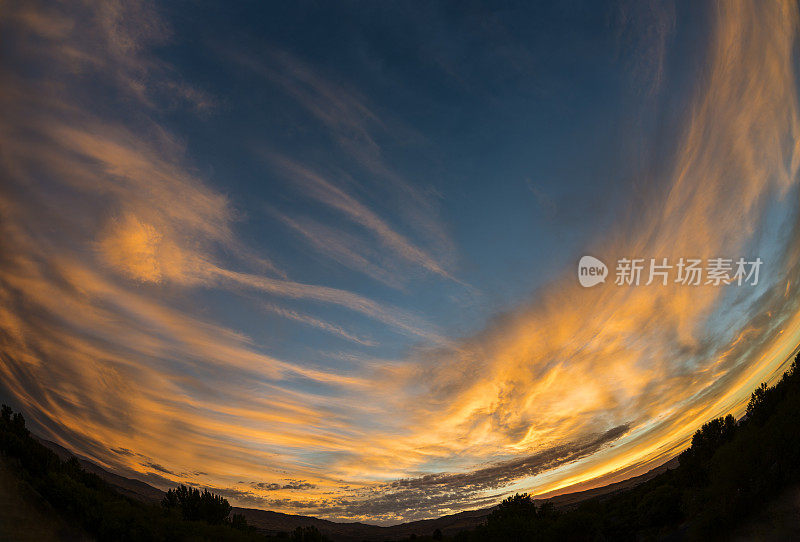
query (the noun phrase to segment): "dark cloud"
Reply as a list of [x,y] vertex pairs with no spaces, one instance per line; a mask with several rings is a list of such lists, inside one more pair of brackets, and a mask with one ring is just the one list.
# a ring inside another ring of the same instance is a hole
[[275,483],[270,483],[262,482],[251,484],[258,489],[266,491],[289,490],[308,490],[317,488],[317,485],[300,480],[292,480],[285,484]]
[[327,512],[383,518],[399,513],[407,520],[420,519],[470,507],[474,508],[495,503],[499,495],[486,493],[500,490],[515,481],[538,474],[595,453],[603,447],[625,435],[629,428],[627,423],[577,442],[558,446],[518,459],[499,463],[467,473],[443,473],[399,480],[369,489],[368,498],[356,500],[342,499],[325,508]]
[[458,474],[432,474],[417,478],[399,480],[389,484],[389,488],[414,489],[439,488],[460,488],[472,491],[480,491],[500,488],[520,478],[531,476],[585,456],[595,452],[605,445],[623,436],[630,427],[626,424],[611,429],[601,434],[588,438],[581,442],[559,446],[519,459],[502,463],[468,473]]
[[[467,508],[482,508],[497,503],[499,490],[520,479],[531,476],[587,456],[625,435],[630,427],[626,424],[609,429],[601,434],[591,435],[580,441],[550,448],[544,451],[515,460],[502,462],[470,472],[433,474],[414,478],[407,478],[354,491],[349,495],[318,499],[266,498],[254,493],[233,488],[209,488],[213,491],[233,499],[242,504],[275,509],[288,509],[300,513],[312,512],[320,516],[334,518],[357,517],[369,517],[375,521],[386,522],[402,519],[408,521],[440,515]],[[253,487],[264,492],[289,489],[311,489],[313,485],[292,479],[288,484],[270,483],[253,483]]]
[[173,476],[178,476],[178,474],[174,472],[169,470],[158,464],[153,462],[146,462],[141,465],[148,467],[157,471],[161,473],[166,474]]

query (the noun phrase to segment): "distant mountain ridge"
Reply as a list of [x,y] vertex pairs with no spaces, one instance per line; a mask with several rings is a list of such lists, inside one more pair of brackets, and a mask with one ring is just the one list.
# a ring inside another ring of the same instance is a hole
[[[383,541],[407,538],[413,534],[418,536],[429,535],[437,529],[444,534],[453,534],[459,531],[471,529],[483,523],[495,507],[465,511],[436,518],[403,523],[391,526],[379,526],[356,522],[338,522],[307,516],[250,508],[233,507],[233,513],[243,514],[249,523],[265,534],[274,534],[292,531],[298,527],[313,526],[332,539],[343,542],[350,542],[366,540]],[[66,448],[51,441],[35,437],[41,443],[57,454],[61,459],[76,458],[85,470],[101,477],[121,494],[145,502],[159,503],[164,498],[165,492],[144,482],[110,472],[84,457],[78,456]],[[629,489],[649,480],[661,473],[678,465],[677,457],[644,474],[619,482],[596,488],[558,495],[544,500],[551,501],[558,508],[569,508],[587,499],[612,494]]]

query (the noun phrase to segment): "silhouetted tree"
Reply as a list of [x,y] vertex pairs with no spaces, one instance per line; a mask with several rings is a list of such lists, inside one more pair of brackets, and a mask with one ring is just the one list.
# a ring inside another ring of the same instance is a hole
[[540,528],[536,506],[531,496],[524,492],[507,498],[488,516],[483,535],[487,539],[501,541],[520,541],[529,540],[533,535]]
[[762,383],[759,387],[754,390],[749,401],[746,409],[746,413],[749,419],[755,419],[758,415],[765,405],[769,389],[766,383]]
[[168,509],[178,509],[184,519],[192,521],[204,521],[213,525],[218,525],[224,523],[230,514],[232,508],[226,499],[221,496],[211,493],[206,489],[202,493],[197,489],[181,485],[177,488],[169,490],[162,501],[162,506]]
[[537,513],[535,503],[529,494],[525,493],[521,494],[516,494],[503,500],[499,506],[490,515],[488,519],[489,524],[521,519],[528,520],[536,517]]
[[693,435],[691,448],[696,452],[710,454],[731,438],[736,428],[736,422],[733,416],[729,414],[724,418],[718,418],[710,421],[705,424]]
[[731,440],[737,428],[737,423],[731,414],[723,418],[717,418],[708,422],[694,433],[691,446],[679,455],[679,460],[689,485],[701,486],[707,482],[708,471],[707,466],[708,462],[720,446]]

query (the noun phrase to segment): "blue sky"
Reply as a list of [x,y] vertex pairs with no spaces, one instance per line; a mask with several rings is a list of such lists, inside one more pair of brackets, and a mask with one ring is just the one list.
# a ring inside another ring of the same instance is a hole
[[[252,243],[300,280],[357,291],[421,313],[452,335],[478,330],[489,316],[526,297],[553,278],[619,210],[644,160],[627,155],[644,110],[657,98],[649,98],[646,76],[629,70],[642,52],[623,48],[620,6],[574,5],[545,9],[519,5],[492,9],[485,6],[374,7],[363,5],[319,8],[301,4],[284,7],[286,13],[257,3],[237,10],[166,8],[175,34],[162,55],[190,80],[200,82],[215,104],[213,111],[199,117],[195,111],[171,111],[167,118],[185,140],[191,160],[227,195],[244,218],[237,226]],[[275,215],[292,220],[314,220],[371,245],[377,259],[384,257],[374,239],[320,202],[307,200],[270,162],[273,155],[304,164],[331,177],[385,219],[397,231],[449,265],[455,281],[410,266],[384,272],[384,283],[321,256]],[[293,329],[299,343],[320,342],[317,330]],[[447,241],[437,246],[419,215],[424,215]],[[333,111],[316,108],[327,91],[338,101]],[[220,139],[220,133],[238,134]]]

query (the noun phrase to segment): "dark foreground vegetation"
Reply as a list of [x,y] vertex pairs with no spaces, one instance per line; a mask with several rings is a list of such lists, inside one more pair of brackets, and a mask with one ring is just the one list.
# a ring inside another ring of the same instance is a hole
[[[683,540],[710,540],[731,538],[748,518],[787,488],[800,484],[800,372],[800,354],[775,387],[760,386],[753,392],[744,418],[737,422],[731,415],[710,421],[695,433],[691,447],[679,456],[680,466],[631,489],[589,500],[569,510],[557,510],[548,502],[537,504],[527,493],[505,499],[477,529],[450,535],[437,531],[413,540],[449,540],[460,542]],[[3,405],[0,421],[0,453],[24,482],[65,518],[98,540],[131,541],[222,541],[285,540],[311,542],[327,540],[314,526],[270,538],[255,532],[242,515],[231,514],[231,506],[223,497],[183,486],[169,491],[160,506],[140,502],[120,494],[98,476],[85,471],[75,458],[64,461],[29,434],[22,416]]]

